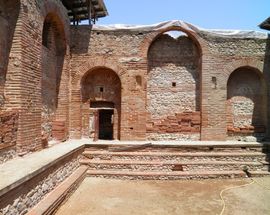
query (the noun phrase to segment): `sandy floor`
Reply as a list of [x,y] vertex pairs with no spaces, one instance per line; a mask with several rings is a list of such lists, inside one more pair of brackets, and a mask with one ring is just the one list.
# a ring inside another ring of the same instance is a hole
[[[219,196],[221,189],[249,183],[250,179],[215,180],[189,181],[131,181],[90,178],[86,178],[76,192],[70,198],[59,210],[56,214],[61,215],[134,215],[179,215],[183,214],[187,215],[191,214],[210,215],[220,214],[223,206]],[[270,177],[266,178],[261,178],[255,179],[261,184],[268,187],[268,190],[255,183],[245,187],[237,188],[224,192],[224,197],[226,204],[224,214],[231,215],[270,215]]]

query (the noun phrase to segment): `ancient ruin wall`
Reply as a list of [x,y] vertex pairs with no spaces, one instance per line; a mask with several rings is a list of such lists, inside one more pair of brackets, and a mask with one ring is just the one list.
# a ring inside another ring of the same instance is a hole
[[[55,127],[53,128],[56,116],[56,111],[58,107],[58,97],[60,86],[60,82],[65,72],[63,67],[64,65],[64,56],[66,51],[66,47],[65,36],[62,31],[61,21],[56,16],[52,14],[48,14],[45,20],[43,28],[42,39],[42,61],[41,65],[42,69],[42,80],[41,84],[42,94],[42,123],[41,128],[43,137],[49,140],[55,138],[53,130]],[[60,124],[58,121],[58,125]]]
[[232,73],[229,79],[227,87],[227,114],[228,132],[229,136],[240,139],[241,140],[240,136],[245,136],[252,135],[260,137],[264,137],[266,130],[267,115],[266,114],[266,94],[265,83],[261,79],[260,74],[257,74],[258,71],[247,68],[240,68]]
[[[36,1],[22,0],[18,6],[18,17],[15,12],[16,4],[12,1],[9,0],[7,4],[12,3],[12,18],[16,19],[9,25],[11,29],[16,24],[16,28],[11,30],[9,37],[11,46],[10,53],[5,54],[5,58],[9,56],[9,60],[5,59],[8,65],[5,75],[4,95],[5,103],[4,109],[9,111],[12,110],[17,110],[19,114],[17,140],[16,146],[20,154],[29,151],[34,151],[42,148],[41,139],[41,121],[42,99],[41,87],[42,71],[42,34],[45,17],[50,13],[54,13],[59,19],[62,24],[60,26],[65,33],[66,37],[65,40],[68,41],[69,35],[69,22],[66,9],[59,0]],[[64,89],[65,94],[64,99],[68,100],[68,92],[62,86],[68,86],[68,79],[64,78],[66,82],[58,89],[61,93]],[[47,61],[48,70],[53,62],[45,56],[43,59]],[[65,101],[66,108],[68,108],[67,103]],[[67,112],[65,112],[63,115],[67,116]],[[11,35],[14,30],[14,37]],[[64,73],[69,73],[66,69]],[[1,32],[3,29],[1,26]],[[6,50],[8,52],[8,46]]]
[[[81,97],[81,88],[80,83],[85,74],[100,67],[113,70],[117,75],[121,81],[121,129],[120,140],[145,140],[146,115],[145,110],[145,89],[147,66],[146,60],[141,56],[140,47],[142,42],[147,34],[146,32],[134,31],[107,31],[91,30],[91,27],[87,26],[74,26],[72,29],[72,36],[71,83],[71,98],[70,109],[71,113],[70,118],[71,124],[70,132],[72,137],[80,138],[82,135],[82,113],[81,106],[82,102]],[[80,113],[75,115],[74,113]]]
[[148,122],[147,138],[154,140],[185,140],[189,139],[198,140],[200,137],[200,89],[199,53],[197,48],[193,41],[188,36],[181,36],[175,39],[168,35],[164,34],[154,41],[150,48],[148,56],[149,70],[147,79],[147,100]]
[[6,76],[8,68],[9,58],[14,56],[10,53],[12,45],[13,39],[17,39],[14,34],[15,34],[15,30],[19,13],[20,8],[20,4],[18,0],[11,0],[9,1],[5,1],[0,4],[0,9],[1,13],[0,20],[0,57],[1,55],[0,62],[0,111],[4,109],[4,105],[6,101],[6,98],[4,94],[4,89],[6,81]]
[[[159,60],[151,62],[151,58],[147,57],[147,51],[150,47],[150,52],[155,43],[155,38],[161,38],[162,32],[148,30],[93,30],[87,26],[72,27],[72,56],[71,81],[72,85],[71,102],[71,112],[76,113],[80,112],[80,80],[87,71],[95,67],[106,66],[116,68],[114,71],[119,75],[122,83],[122,107],[121,130],[123,139],[146,139],[146,123],[147,124],[147,135],[154,134],[153,139],[170,139],[174,134],[176,139],[199,139],[201,133],[201,140],[224,140],[228,137],[227,120],[227,83],[231,73],[241,67],[248,66],[256,69],[265,75],[261,79],[269,80],[267,61],[267,40],[260,38],[242,38],[235,36],[222,36],[200,32],[197,36],[202,46],[202,57],[192,51],[188,51],[190,46],[184,46],[185,53],[189,53],[184,58],[184,54],[177,55],[182,57],[182,64],[175,62],[177,52],[182,53],[181,48],[173,50],[174,45],[168,46],[168,41],[163,43],[165,47],[159,46],[166,50],[165,57],[161,59],[161,49],[153,55]],[[79,139],[81,135],[81,116],[71,114],[71,133]],[[145,119],[150,119],[153,111],[153,119],[160,114],[164,114],[172,110],[173,113],[157,121],[155,126],[151,119],[148,124]],[[158,99],[154,99],[157,94],[157,84],[163,91]],[[198,57],[195,65],[190,52]],[[161,72],[161,68],[167,71],[167,76]],[[151,99],[157,103],[150,104]],[[154,89],[148,90],[149,85]],[[180,104],[180,99],[185,102]],[[156,138],[157,132],[160,138]],[[175,81],[176,86],[172,87]],[[168,52],[168,47],[172,49]],[[155,71],[157,75],[151,71]]]
[[[203,140],[225,140],[228,136],[227,109],[227,86],[230,75],[236,70],[242,67],[249,67],[259,73],[262,81],[269,82],[269,74],[270,66],[268,62],[269,60],[269,51],[267,51],[269,46],[269,39],[257,38],[253,37],[249,38],[242,38],[235,36],[216,36],[202,33],[200,34],[206,43],[208,52],[203,54],[202,65],[202,119],[202,129],[201,136]],[[265,92],[264,92],[264,95],[270,94]],[[269,116],[269,106],[267,112]],[[269,120],[268,123],[266,127],[269,127]]]

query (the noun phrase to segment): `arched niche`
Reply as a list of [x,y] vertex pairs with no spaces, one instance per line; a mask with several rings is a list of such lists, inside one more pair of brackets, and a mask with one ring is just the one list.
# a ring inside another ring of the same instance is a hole
[[52,131],[53,123],[58,106],[58,97],[60,88],[60,84],[63,72],[64,62],[66,50],[66,39],[64,31],[64,26],[57,14],[49,13],[46,17],[43,24],[42,39],[42,55],[41,59],[42,74],[41,85],[42,107],[42,121],[41,125],[42,129],[42,135],[49,139],[49,140],[53,138],[58,139],[62,139],[64,134],[53,137]]
[[147,127],[148,139],[159,140],[196,140],[200,139],[200,91],[201,59],[201,49],[196,41],[186,33],[181,31],[168,31],[157,36],[150,46],[148,52],[148,66],[147,89],[147,99],[148,125]]
[[230,139],[244,140],[245,136],[252,136],[257,137],[259,141],[265,136],[267,121],[266,88],[264,79],[262,75],[259,71],[254,68],[248,67],[241,67],[232,72],[228,80],[227,87],[227,128]]

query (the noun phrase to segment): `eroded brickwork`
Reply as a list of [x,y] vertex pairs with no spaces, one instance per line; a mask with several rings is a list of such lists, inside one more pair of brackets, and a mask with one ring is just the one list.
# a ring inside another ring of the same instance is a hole
[[[60,138],[60,135],[52,136],[57,133],[55,132],[52,133],[53,121],[56,125],[55,118],[56,111],[58,107],[58,96],[60,87],[60,83],[63,71],[65,51],[66,51],[65,36],[61,34],[61,27],[58,20],[53,15],[49,14],[46,18],[44,22],[43,30],[42,35],[42,60],[41,64],[42,70],[42,81],[41,85],[42,93],[42,123],[41,127],[42,131],[42,135],[48,139],[57,138],[61,140],[65,138],[63,137]],[[65,128],[65,124],[63,127]],[[60,122],[57,123],[60,124]]]
[[0,42],[0,54],[1,58],[0,59],[0,112],[4,107],[4,106],[6,98],[4,94],[4,88],[6,80],[7,71],[8,67],[9,59],[13,57],[10,53],[13,41],[17,39],[15,33],[16,24],[19,14],[19,8],[20,8],[18,0],[13,0],[9,1],[5,1],[0,4],[0,9],[1,13],[0,20],[0,33],[1,37]]
[[[93,137],[93,131],[89,131],[95,123],[94,111],[90,110],[90,98],[98,86],[104,84],[109,91],[119,95],[117,102],[112,94],[103,101],[115,102],[115,120],[119,121],[117,131],[117,138],[121,140],[143,140],[147,139],[158,140],[225,140],[232,137],[237,140],[239,134],[247,136],[269,136],[269,117],[270,109],[267,105],[269,98],[270,68],[269,63],[269,39],[256,37],[223,36],[205,31],[195,31],[184,26],[160,25],[156,27],[136,28],[122,28],[114,29],[91,26],[70,26],[67,10],[59,0],[34,1],[26,0],[17,1],[13,0],[0,4],[2,14],[0,18],[0,52],[1,56],[0,91],[0,114],[12,111],[18,112],[18,128],[16,140],[16,149],[19,154],[42,149],[45,142],[52,139],[65,140],[69,138]],[[104,83],[94,83],[89,80],[87,91],[82,87],[83,79],[94,71],[102,71],[101,68],[107,71],[112,71],[119,80],[121,87],[105,75],[101,78]],[[171,30],[177,30],[187,34],[176,39],[164,34]],[[239,68],[244,69],[239,77],[231,78]],[[256,82],[259,76],[260,84]]]
[[251,69],[247,68],[243,68],[237,70],[232,73],[229,79],[227,87],[228,94],[227,95],[227,112],[228,132],[231,137],[236,135],[243,136],[251,135],[264,136],[266,129],[267,118],[266,111],[266,106],[265,83],[261,80],[260,75],[255,71]]
[[18,113],[16,112],[3,112],[5,113],[0,113],[0,164],[9,160],[15,157],[16,155],[17,132],[18,128]]
[[[50,59],[43,53],[42,34],[45,20],[48,14],[53,17],[53,22],[58,19],[57,26],[62,35],[65,35],[64,42],[69,44],[69,21],[67,15],[67,11],[59,0],[35,1],[23,0],[17,3],[10,1],[0,6],[12,5],[12,10],[8,18],[16,19],[10,24],[11,32],[8,39],[12,41],[10,51],[7,48],[9,59],[5,77],[4,94],[5,104],[3,108],[4,111],[17,110],[19,113],[17,141],[17,149],[19,153],[38,150],[42,148],[42,131],[41,127],[42,117],[42,92],[41,88],[42,76],[45,76],[42,71],[42,62],[45,61],[48,68],[44,73],[49,72],[54,64],[54,60]],[[49,83],[46,87],[48,94],[52,88],[60,95],[65,95],[62,91],[64,90],[67,96],[66,88],[68,85],[68,79],[64,78],[65,82],[63,87],[63,83],[57,90],[53,82]],[[63,103],[68,110],[68,97],[66,96],[57,104],[63,109]],[[68,66],[66,66],[62,73],[63,77],[68,77]],[[68,116],[67,112],[62,111],[62,115]],[[58,100],[58,96],[54,96],[53,100]],[[59,62],[56,67],[61,67]],[[70,62],[65,61],[67,65]],[[59,76],[58,81],[62,79]],[[18,14],[16,17],[16,9]],[[68,54],[66,59],[69,59]]]
[[[151,133],[147,138],[154,139],[179,139],[179,133],[192,133],[196,135],[191,139],[195,139],[199,137],[200,127],[200,112],[196,113],[195,112],[200,110],[200,95],[199,86],[200,82],[199,59],[199,53],[197,48],[193,41],[186,36],[181,36],[175,39],[168,35],[164,34],[154,41],[150,48],[148,56],[149,69],[147,77],[147,110],[149,114],[147,132]],[[168,138],[164,138],[165,132]],[[187,135],[192,137],[192,134]],[[155,135],[152,133],[156,133],[156,138]]]

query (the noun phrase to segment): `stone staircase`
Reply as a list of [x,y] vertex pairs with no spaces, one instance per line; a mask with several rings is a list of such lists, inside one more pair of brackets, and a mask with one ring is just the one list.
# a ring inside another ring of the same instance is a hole
[[86,147],[81,160],[80,164],[88,166],[87,175],[93,177],[116,178],[124,179],[163,180],[205,178],[223,178],[246,177],[247,173],[251,176],[262,176],[269,175],[269,169],[270,151],[268,145],[242,145],[230,145],[202,146],[198,145],[188,146],[179,146],[151,145],[146,145],[95,145]]

